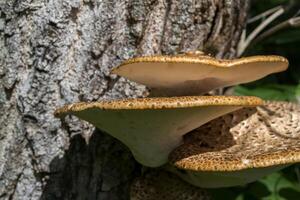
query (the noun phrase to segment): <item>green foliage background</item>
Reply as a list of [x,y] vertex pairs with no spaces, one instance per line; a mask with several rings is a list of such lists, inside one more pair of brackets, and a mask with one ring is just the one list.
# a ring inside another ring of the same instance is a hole
[[[262,54],[270,54],[281,55],[287,58],[290,62],[289,69],[282,73],[271,75],[261,80],[248,84],[237,86],[234,89],[234,93],[238,95],[251,95],[258,96],[264,99],[269,100],[291,101],[300,103],[300,27],[296,28],[288,28],[280,31],[259,42],[252,43],[244,54],[243,56]],[[253,200],[300,200],[300,164],[295,164],[279,172],[270,175],[256,182],[248,184],[244,186],[221,189],[217,189],[211,190],[216,199]],[[267,29],[295,15],[300,9],[300,0],[252,0],[252,4],[250,12],[250,16],[254,16],[276,6],[280,5],[284,5],[287,11],[280,17],[270,25]],[[246,28],[250,33],[259,22],[251,24]]]

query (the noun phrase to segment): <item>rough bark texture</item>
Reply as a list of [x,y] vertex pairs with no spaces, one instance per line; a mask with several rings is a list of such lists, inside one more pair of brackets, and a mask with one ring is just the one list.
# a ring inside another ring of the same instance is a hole
[[172,54],[189,50],[200,49],[220,57],[233,57],[240,35],[245,23],[248,1],[238,0],[0,0],[0,159],[0,199],[99,199],[109,200],[118,199],[128,199],[128,188],[132,178],[140,174],[140,167],[133,159],[128,149],[114,139],[73,117],[62,120],[54,118],[53,113],[56,107],[69,103],[81,101],[93,101],[104,99],[144,96],[146,89],[141,86],[110,74],[110,69],[126,59],[139,55],[162,54]]

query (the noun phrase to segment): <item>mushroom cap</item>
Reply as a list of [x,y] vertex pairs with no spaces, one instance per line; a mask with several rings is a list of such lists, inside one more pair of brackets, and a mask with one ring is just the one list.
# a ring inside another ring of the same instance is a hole
[[181,144],[182,140],[182,135],[190,131],[215,118],[238,109],[244,106],[253,106],[260,105],[264,102],[256,97],[218,96],[192,96],[188,97],[156,98],[127,99],[123,100],[104,101],[89,103],[78,103],[67,105],[55,111],[55,116],[63,117],[68,114],[72,114],[91,123],[101,130],[105,131],[121,141],[129,147],[137,161],[149,167],[156,167],[165,164],[168,160],[168,155],[173,149]]
[[161,56],[163,55],[139,57],[130,59],[124,62],[119,66],[112,70],[112,73],[122,76],[141,84],[148,86],[151,90],[151,95],[156,96],[172,96],[195,95],[203,94],[217,88],[250,82],[264,77],[270,74],[286,70],[288,66],[288,60],[280,56],[258,56],[246,57],[232,60],[218,59],[197,53],[188,53],[174,56]]
[[[200,180],[195,184],[203,186],[199,181],[205,176],[215,176],[240,179],[238,182],[231,182],[227,180],[229,185],[225,184],[225,180],[223,177],[223,182],[226,186],[232,186],[238,183],[242,184],[253,181],[264,175],[293,163],[300,162],[300,105],[284,102],[266,102],[265,105],[254,108],[244,108],[217,118],[185,135],[184,144],[175,149],[170,155],[169,160],[176,168],[188,170],[191,176]],[[214,182],[210,185],[214,186]]]
[[144,177],[139,177],[132,183],[130,193],[130,199],[133,200],[175,200],[173,199],[180,200],[207,200],[212,199],[206,190],[195,187],[181,180],[181,179],[170,173],[162,171],[155,171],[145,175]]

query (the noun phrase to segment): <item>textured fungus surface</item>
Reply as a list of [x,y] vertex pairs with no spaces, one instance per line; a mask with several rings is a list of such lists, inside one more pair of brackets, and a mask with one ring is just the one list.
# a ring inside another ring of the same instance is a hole
[[223,116],[216,119],[189,133],[185,137],[185,143],[172,152],[170,159],[175,166],[182,169],[198,171],[234,171],[251,168],[259,168],[268,167],[276,165],[283,165],[300,162],[300,106],[296,104],[283,102],[267,102],[265,106],[260,106],[256,108],[245,108]]
[[212,106],[227,106],[231,105],[252,106],[261,105],[264,103],[260,98],[251,96],[186,96],[184,97],[175,97],[149,98],[127,99],[96,102],[85,103],[85,102],[76,103],[65,106],[56,110],[55,115],[59,116],[64,115],[68,113],[77,112],[87,109],[91,108],[95,108],[111,110],[141,110],[152,109],[150,110],[173,108],[187,108],[191,107]]
[[133,200],[175,200],[173,199],[180,200],[208,200],[212,199],[208,193],[203,189],[198,188],[187,183],[181,180],[173,174],[166,172],[160,171],[162,172],[151,172],[147,174],[143,177],[140,177],[135,180],[131,186],[130,199]]
[[185,54],[181,54],[172,56],[164,55],[158,55],[139,57],[134,58],[126,60],[120,65],[112,70],[112,72],[117,73],[124,67],[126,70],[126,65],[138,63],[172,63],[187,64],[185,63],[192,64],[200,64],[206,65],[210,65],[217,68],[223,68],[238,67],[239,65],[250,64],[259,64],[260,62],[264,63],[264,62],[268,63],[277,62],[282,63],[285,67],[288,62],[288,60],[283,57],[274,55],[266,56],[268,55],[256,56],[244,57],[236,59],[217,59],[207,55],[202,55],[196,52],[195,54],[191,52]]
[[270,74],[286,70],[288,66],[288,61],[284,57],[278,56],[255,56],[229,60],[227,59],[217,59],[213,57],[201,54],[199,52],[189,53],[172,56],[166,56],[162,55],[141,57],[130,59],[122,63],[119,67],[115,68],[112,72],[136,82],[146,85],[151,89],[151,95],[158,96],[164,95],[169,96],[197,95],[209,92],[210,91],[222,87],[245,83],[259,79]]

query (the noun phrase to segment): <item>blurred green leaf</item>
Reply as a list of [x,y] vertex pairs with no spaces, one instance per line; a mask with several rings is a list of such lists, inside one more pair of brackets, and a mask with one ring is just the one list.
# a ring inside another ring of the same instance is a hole
[[266,85],[261,85],[253,87],[237,86],[234,88],[234,92],[237,96],[238,95],[257,96],[263,99],[268,100],[289,101],[297,101],[296,91],[300,91],[299,90],[297,86],[290,85],[270,84],[264,84]]
[[269,196],[262,198],[264,200],[274,199],[283,200],[291,200],[296,199],[294,200],[300,199],[299,193],[300,191],[299,183],[293,182],[284,177],[281,172],[277,172],[262,179],[259,182],[263,183],[268,189],[271,192]]
[[291,166],[281,172],[274,173],[260,180],[250,184],[243,186],[227,188],[217,189],[212,189],[210,190],[213,196],[213,200],[222,200],[226,199],[235,200],[300,200],[300,187],[299,183],[296,178],[295,170],[294,169],[298,166]]
[[300,102],[300,82],[296,88],[295,94],[296,96],[297,101]]

